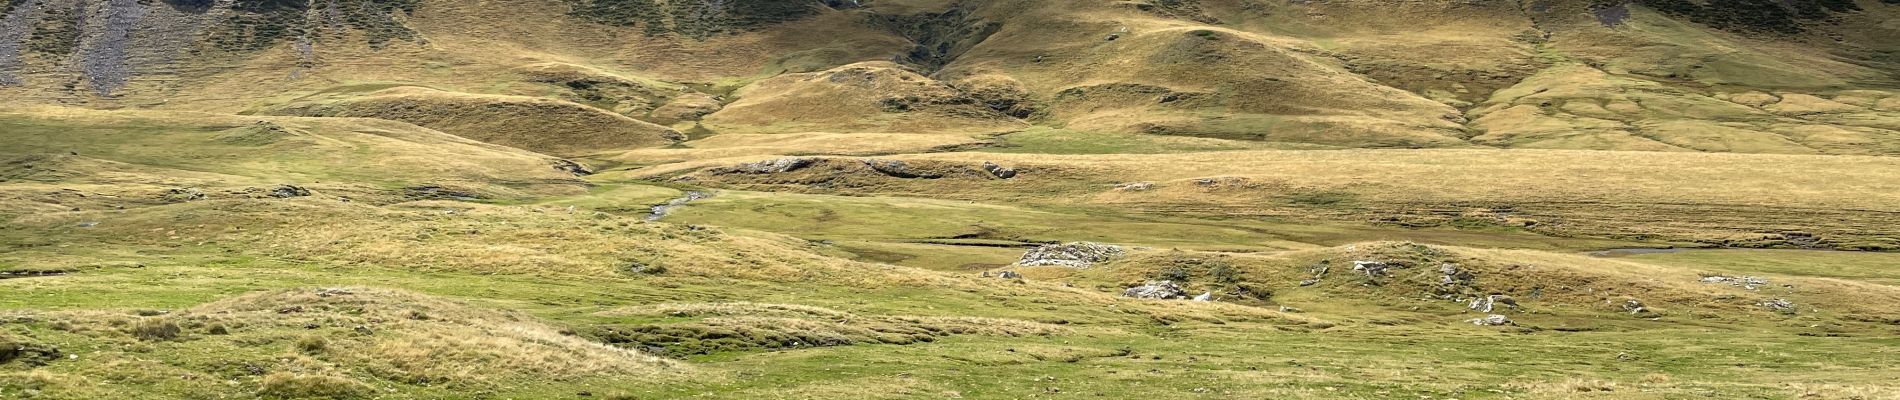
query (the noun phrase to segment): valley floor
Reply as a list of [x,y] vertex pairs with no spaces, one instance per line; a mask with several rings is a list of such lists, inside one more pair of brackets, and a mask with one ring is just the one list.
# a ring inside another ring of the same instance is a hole
[[[78,111],[58,118],[1,116],[0,201],[0,398],[1352,398],[1435,399],[1900,398],[1900,255],[1894,249],[1900,163],[1887,158],[1512,150],[1187,149],[1157,154],[1025,155],[1021,146],[952,153],[786,157],[769,154],[681,155],[660,151],[599,156],[597,174],[576,177],[554,158],[381,120]],[[1019,265],[1025,252],[1042,244],[1104,242],[1123,252],[1084,268]],[[1123,290],[1164,279],[1214,301],[1132,299]],[[1496,327],[1473,323],[1495,313],[1511,321]]]

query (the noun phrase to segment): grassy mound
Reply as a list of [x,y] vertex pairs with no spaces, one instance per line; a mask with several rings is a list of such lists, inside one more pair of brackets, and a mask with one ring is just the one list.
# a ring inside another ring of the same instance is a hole
[[626,323],[591,326],[579,333],[603,342],[638,349],[648,349],[670,357],[761,349],[789,349],[866,344],[907,344],[926,343],[954,335],[1025,336],[1046,336],[1070,332],[1056,325],[1011,319],[967,317],[867,316],[818,307],[796,305],[743,303],[676,303],[647,305],[610,310],[601,314],[619,319],[654,320],[665,322],[640,324]]
[[[580,383],[607,380],[660,381],[694,375],[692,367],[637,352],[607,346],[566,335],[530,317],[398,290],[355,287],[284,290],[241,295],[168,314],[145,317],[97,312],[65,312],[36,315],[26,327],[32,333],[83,346],[89,350],[86,359],[60,360],[45,372],[132,365],[138,368],[118,370],[117,382],[56,382],[35,388],[38,394],[55,398],[82,397],[154,380],[164,381],[138,389],[145,394],[217,393],[278,398],[372,398],[391,389],[411,392],[519,390],[518,386],[542,386],[552,382]],[[167,377],[201,377],[205,379],[163,379]],[[7,375],[0,382],[20,382]]]
[[319,95],[266,110],[268,114],[322,117],[351,117],[374,118],[408,122],[475,140],[549,154],[567,155],[666,145],[685,138],[677,131],[596,108],[559,100],[526,97],[456,93],[416,87],[400,87],[367,93],[359,96],[340,94]]
[[409,124],[373,119],[262,117],[147,111],[99,111],[63,108],[18,108],[0,112],[0,159],[6,160],[1,173],[11,187],[3,193],[15,210],[95,210],[201,199],[258,197],[270,189],[285,184],[313,188],[327,198],[346,197],[374,202],[400,196],[397,187],[448,186],[489,198],[576,192],[586,185],[571,173],[557,169],[556,158],[473,141]]
[[866,62],[843,66],[820,72],[782,75],[760,81],[735,93],[738,99],[720,111],[705,117],[704,124],[714,131],[740,133],[784,133],[814,131],[855,132],[991,132],[1021,128],[1024,124],[985,105],[958,89],[888,62]]

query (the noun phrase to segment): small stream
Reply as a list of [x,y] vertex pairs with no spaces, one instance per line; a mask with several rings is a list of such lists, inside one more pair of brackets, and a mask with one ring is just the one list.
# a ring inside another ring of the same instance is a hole
[[651,214],[645,217],[645,221],[656,221],[666,216],[674,209],[685,206],[687,203],[708,198],[712,196],[710,192],[689,191],[682,197],[673,199],[663,204],[657,205],[651,207]]

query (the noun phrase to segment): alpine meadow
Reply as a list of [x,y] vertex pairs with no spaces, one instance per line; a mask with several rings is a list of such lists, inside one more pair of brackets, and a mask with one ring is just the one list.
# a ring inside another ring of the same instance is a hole
[[0,399],[1753,399],[1900,399],[1900,0],[0,0]]

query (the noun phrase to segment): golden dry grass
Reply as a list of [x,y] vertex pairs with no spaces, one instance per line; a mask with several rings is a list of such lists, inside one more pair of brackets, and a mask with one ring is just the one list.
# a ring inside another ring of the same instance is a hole
[[592,107],[565,101],[530,97],[457,93],[417,87],[399,87],[362,94],[336,94],[304,99],[265,110],[268,114],[331,117],[378,118],[412,123],[475,140],[549,154],[569,155],[665,145],[684,139],[683,135],[671,129]]

